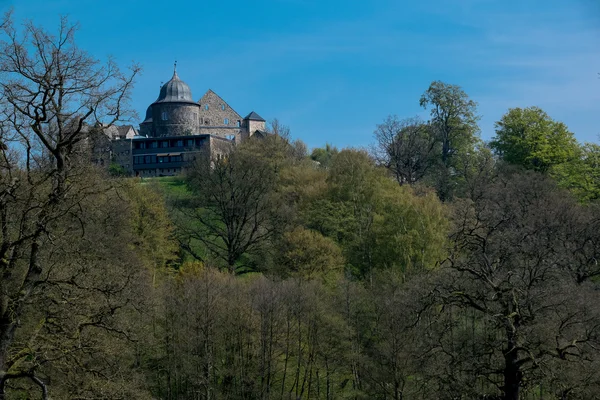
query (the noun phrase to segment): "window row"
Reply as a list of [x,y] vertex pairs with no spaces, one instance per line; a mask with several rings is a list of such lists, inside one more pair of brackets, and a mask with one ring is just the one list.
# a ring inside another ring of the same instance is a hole
[[183,162],[183,155],[147,155],[145,156],[134,156],[133,161],[135,165],[144,164],[169,163],[170,162]]
[[158,148],[181,147],[186,147],[201,146],[204,139],[177,139],[175,140],[146,141],[134,142],[134,148],[137,149]]
[[[224,104],[220,104],[220,107],[222,111],[225,111],[226,109],[226,105]],[[209,106],[210,105],[206,104],[205,103],[204,108],[207,112],[209,110]]]

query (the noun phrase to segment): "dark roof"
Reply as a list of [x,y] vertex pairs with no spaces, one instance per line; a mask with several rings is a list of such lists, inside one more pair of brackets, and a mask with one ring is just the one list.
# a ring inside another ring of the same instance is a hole
[[125,125],[121,126],[117,126],[117,128],[119,136],[125,136],[131,128],[132,130],[133,128],[133,126],[129,125]]
[[248,120],[259,121],[265,122],[266,121],[255,112],[253,111],[245,117],[244,120]]
[[270,133],[266,131],[256,130],[253,135],[253,136],[261,138],[266,138]]
[[173,77],[166,83],[161,87],[160,93],[158,99],[152,104],[159,103],[182,102],[187,102],[196,104],[193,100],[191,90],[188,85],[179,78],[176,72],[174,72]]
[[143,122],[151,122],[152,120],[152,106],[149,106],[146,111],[145,117]]

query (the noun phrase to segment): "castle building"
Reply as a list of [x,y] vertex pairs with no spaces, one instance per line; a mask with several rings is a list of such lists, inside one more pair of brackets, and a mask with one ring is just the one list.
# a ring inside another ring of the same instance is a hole
[[217,94],[209,89],[197,102],[193,100],[191,88],[181,80],[175,70],[172,78],[161,87],[158,98],[147,108],[144,120],[140,125],[138,134],[132,134],[130,129],[121,128],[119,134],[112,138],[114,162],[122,167],[128,174],[138,176],[166,176],[179,174],[183,168],[201,157],[211,157],[218,156],[228,148],[253,136],[262,137],[268,134],[265,130],[265,120],[253,111],[243,118]]

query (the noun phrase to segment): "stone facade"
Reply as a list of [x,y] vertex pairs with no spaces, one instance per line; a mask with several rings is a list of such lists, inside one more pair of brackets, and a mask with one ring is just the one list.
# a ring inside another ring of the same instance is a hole
[[191,135],[199,133],[199,110],[200,108],[198,104],[180,103],[156,103],[152,105],[152,119],[153,123],[151,136],[156,137],[163,137]]
[[[221,136],[229,135],[236,131],[237,135],[241,129],[242,117],[219,96],[216,93],[209,89],[198,102],[200,107],[200,130]],[[214,132],[216,130],[219,132]]]

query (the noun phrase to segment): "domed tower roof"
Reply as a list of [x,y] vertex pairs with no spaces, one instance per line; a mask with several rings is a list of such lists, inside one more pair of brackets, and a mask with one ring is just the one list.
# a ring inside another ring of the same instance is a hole
[[149,106],[146,111],[145,117],[143,122],[142,123],[152,122],[152,117],[153,119],[152,112],[152,106]]
[[178,77],[176,71],[174,71],[173,77],[166,83],[162,87],[158,99],[152,104],[159,103],[168,103],[173,102],[182,103],[192,103],[196,104],[193,100],[191,90],[189,86]]

